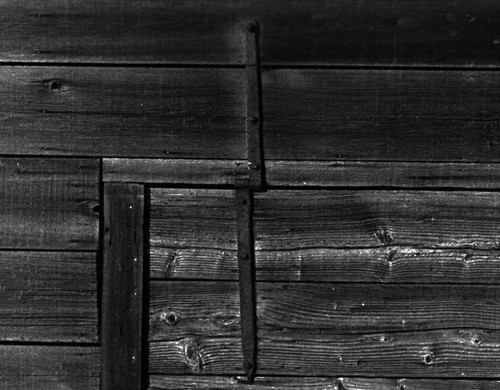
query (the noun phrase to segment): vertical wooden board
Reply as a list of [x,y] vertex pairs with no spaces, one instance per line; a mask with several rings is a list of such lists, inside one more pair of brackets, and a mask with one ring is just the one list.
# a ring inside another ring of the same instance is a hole
[[106,183],[104,187],[104,259],[103,282],[102,323],[102,342],[103,360],[102,385],[104,390],[121,389],[141,389],[142,350],[143,282],[144,190],[143,186],[135,184],[112,184]]
[[238,69],[139,67],[119,67],[8,66],[0,68],[0,100],[1,137],[0,154],[93,156],[120,157],[191,158],[245,158],[244,103],[244,86],[243,71]]
[[92,253],[56,252],[40,252],[0,252],[0,340],[11,342],[17,341],[30,342],[97,342],[98,333],[96,255]]
[[264,133],[265,154],[267,159],[300,160],[350,160],[463,162],[467,161],[498,162],[500,158],[499,118],[497,108],[500,103],[500,93],[497,86],[500,81],[500,76],[497,72],[400,70],[281,69],[265,71],[262,76],[265,114]]
[[97,250],[98,245],[99,203],[98,185],[99,175],[99,161],[92,159],[79,159],[1,158],[0,163],[0,217],[2,221],[0,225],[0,248]]
[[190,248],[203,248],[209,251],[213,250],[225,257],[227,251],[237,250],[236,216],[234,204],[234,190],[212,189],[152,188],[151,193],[151,201],[150,224],[149,231],[151,248],[162,247],[185,249]]
[[0,345],[0,365],[1,369],[0,382],[0,388],[12,390],[98,390],[100,386],[100,373],[101,359],[100,348],[96,347],[60,346],[34,346]]
[[319,252],[325,249],[345,247],[375,247],[397,245],[408,245],[426,247],[485,249],[498,249],[500,245],[500,212],[498,207],[500,196],[497,192],[435,191],[408,191],[316,190],[278,190],[255,194],[255,239],[257,251],[263,250],[286,251],[300,249],[314,249]]

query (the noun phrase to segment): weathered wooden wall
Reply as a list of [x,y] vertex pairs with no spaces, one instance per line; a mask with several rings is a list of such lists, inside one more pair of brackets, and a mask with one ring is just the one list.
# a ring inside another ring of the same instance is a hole
[[[325,389],[348,390],[493,389],[500,388],[500,286],[500,142],[499,127],[500,3],[494,0],[392,1],[345,0],[127,1],[28,0],[0,2],[0,216],[0,389],[109,389],[113,379],[101,375],[102,369],[122,369],[151,390],[172,388]],[[234,183],[247,175],[247,52],[245,35],[250,21],[259,24],[260,113],[266,189],[253,195],[258,343],[257,379],[249,385],[243,377],[237,259],[238,247]],[[110,364],[108,352],[117,346],[142,351],[142,363]],[[120,261],[132,258],[144,265],[145,286],[136,286],[143,268],[122,268]],[[143,299],[116,301],[122,288],[129,294],[144,293]],[[122,343],[131,329],[145,338]],[[127,215],[124,199],[142,207]],[[124,333],[109,336],[125,316]]]

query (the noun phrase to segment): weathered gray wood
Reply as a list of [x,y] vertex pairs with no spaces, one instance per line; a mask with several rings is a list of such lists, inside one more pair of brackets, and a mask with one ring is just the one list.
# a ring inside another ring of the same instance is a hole
[[456,71],[370,70],[355,69],[343,70],[280,69],[265,71],[262,76],[265,114],[264,141],[266,159],[301,160],[346,160],[496,162],[500,160],[500,137],[497,131],[498,125],[497,109],[500,102],[500,92],[497,87],[500,80],[500,74],[493,72]]
[[[349,249],[320,248],[256,252],[256,280],[267,281],[379,282],[388,283],[483,283],[498,284],[500,280],[500,252],[463,249],[427,249],[396,246],[392,247]],[[198,248],[186,249],[156,247],[150,249],[150,277],[158,279],[176,279],[237,280],[238,273],[236,255],[234,251]]]
[[[483,285],[462,286],[458,285],[409,285],[301,283],[256,283],[256,306],[259,332],[284,335],[345,334],[428,330],[462,328],[498,329],[500,312],[500,287]],[[151,282],[150,305],[150,328],[149,339],[153,341],[170,340],[193,335],[203,337],[226,336],[239,336],[240,316],[238,300],[238,283],[217,281],[211,282],[192,281],[172,282]]]
[[483,249],[498,249],[500,245],[500,211],[498,207],[500,195],[494,192],[430,191],[380,191],[322,190],[316,191],[294,190],[275,191],[255,194],[255,241],[257,250],[285,251],[300,249],[319,249],[337,247],[372,247],[396,245],[411,245],[433,247],[463,247]]
[[102,351],[103,355],[102,390],[122,389],[127,390],[140,390],[142,385],[142,347],[143,305],[143,266],[144,228],[143,224],[144,214],[144,189],[142,185],[133,184],[105,183],[104,188],[104,252],[102,318]]
[[500,188],[500,165],[484,163],[437,163],[415,162],[386,162],[352,161],[280,161],[270,160],[266,162],[267,183],[271,186],[291,186],[298,187],[303,186],[348,187],[360,187],[377,186],[427,188],[431,187],[442,188],[495,189]]
[[499,388],[500,381],[488,380],[459,380],[419,379],[395,379],[361,378],[352,377],[344,378],[309,377],[257,377],[253,384],[248,384],[246,378],[238,377],[177,375],[173,376],[151,375],[150,380],[150,390],[172,389],[173,388],[181,390],[194,389],[209,389],[232,390],[241,389],[258,390],[265,389],[282,390],[293,389],[316,390],[431,390],[495,390]]
[[96,347],[58,346],[32,346],[0,345],[0,365],[1,369],[0,382],[0,388],[14,390],[98,390],[100,386],[100,348]]
[[219,69],[115,67],[5,66],[0,69],[0,97],[2,104],[0,111],[1,126],[0,131],[0,154],[32,154],[122,157],[201,158],[245,158],[244,103],[244,71],[237,69]]
[[264,63],[285,64],[317,64],[450,65],[479,66],[498,65],[498,20],[500,8],[495,0],[432,1],[391,0],[353,2],[346,0],[331,2],[316,0],[305,2],[296,0],[222,1],[215,2],[208,0],[170,1],[130,0],[125,7],[119,0],[103,2],[96,0],[68,3],[62,0],[37,1],[31,0],[22,3],[6,2],[0,6],[0,23],[6,27],[2,32],[1,61],[44,62],[204,63],[241,64],[244,60],[245,49],[241,29],[251,20],[259,21],[262,27],[262,58]]
[[[75,159],[1,158],[0,163],[0,232],[0,248],[39,249],[62,249],[95,250],[98,246],[99,198],[98,194],[99,162],[93,159]],[[6,138],[2,137],[2,147],[6,146]],[[32,121],[33,126],[39,126],[38,122]],[[0,132],[6,129],[2,125]]]
[[0,252],[0,340],[5,341],[66,342],[98,342],[96,255],[92,253],[34,252]]
[[236,218],[234,203],[234,190],[193,189],[165,188],[152,188],[151,193],[150,230],[150,247],[196,248],[217,249],[223,251],[237,249]]
[[[266,180],[268,185],[276,187],[285,186],[363,187],[376,186],[419,188],[456,188],[479,189],[500,189],[500,164],[476,163],[447,163],[401,162],[339,161],[304,161],[266,160]],[[103,163],[103,181],[108,182],[130,182],[160,184],[227,185],[234,185],[234,182],[248,174],[248,163],[244,160],[155,159],[104,158]]]
[[[399,378],[405,376],[431,378],[500,378],[498,368],[500,361],[500,338],[498,332],[485,332],[478,329],[400,333],[342,336],[323,336],[316,338],[277,338],[264,333],[259,340],[259,375],[269,375],[324,376],[334,374],[340,376],[394,377]],[[225,375],[241,374],[241,346],[239,338],[205,338],[188,337],[177,340],[150,343],[149,374],[191,374],[195,373]]]
[[132,182],[143,183],[176,184],[213,185],[230,185],[234,186],[235,181],[246,176],[248,172],[248,163],[244,160],[207,160],[185,159],[137,159],[115,158],[105,158],[103,161],[103,180],[106,182]]

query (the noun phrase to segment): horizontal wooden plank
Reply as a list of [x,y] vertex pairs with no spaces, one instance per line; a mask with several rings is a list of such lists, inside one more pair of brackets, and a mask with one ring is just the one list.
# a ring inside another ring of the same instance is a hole
[[[359,161],[305,161],[267,160],[266,165],[267,184],[274,187],[288,186],[361,187],[375,186],[380,187],[437,188],[500,189],[500,164],[474,163],[381,162]],[[103,159],[103,181],[108,182],[129,182],[161,184],[211,185],[234,185],[236,180],[248,174],[248,163],[244,160],[148,159],[107,158]]]
[[[399,378],[404,376],[432,378],[500,378],[498,368],[500,361],[500,338],[498,332],[487,332],[471,329],[386,334],[327,336],[300,339],[269,337],[263,334],[259,341],[259,349],[257,375],[272,375],[319,376],[333,375],[343,376],[390,377]],[[241,344],[239,338],[205,338],[188,337],[177,340],[150,343],[149,374],[192,374],[241,375]]]
[[[2,221],[0,225],[0,248],[37,249],[61,249],[94,250],[98,249],[99,197],[99,161],[94,159],[2,158],[0,162],[0,217]],[[8,142],[6,138],[2,138],[4,148]],[[37,122],[33,121],[32,126],[39,126]],[[7,128],[1,127],[0,133]]]
[[65,347],[55,346],[34,346],[0,345],[0,364],[2,371],[0,378],[0,388],[12,390],[63,390],[67,389],[78,390],[98,390],[100,386],[100,349],[96,347],[83,347],[69,346]]
[[255,213],[254,217],[255,229],[255,244],[257,250],[289,251],[299,249],[321,249],[336,247],[375,247],[395,245],[413,245],[425,247],[464,247],[480,249],[498,249],[500,245],[500,212],[498,208],[500,195],[494,192],[438,191],[407,191],[397,190],[385,191],[317,190],[313,191],[299,190],[277,190],[255,194]]
[[495,72],[386,70],[326,70],[283,69],[265,71],[262,76],[265,118],[263,134],[266,158],[280,160],[341,160],[499,162],[500,156],[497,107],[500,103],[500,93],[496,87],[500,81],[500,74]]
[[92,253],[38,252],[0,252],[0,340],[4,341],[71,342],[97,342],[98,332],[96,255]]
[[0,154],[40,154],[120,157],[205,158],[243,158],[245,154],[244,105],[244,71],[236,69],[212,69],[140,67],[116,67],[7,66],[0,68],[0,97],[2,101],[0,135],[2,139]]
[[170,188],[151,188],[150,227],[149,231],[151,247],[196,248],[218,249],[223,250],[237,250],[236,219],[234,204],[234,190],[194,189]]
[[404,162],[336,161],[282,161],[271,160],[266,162],[267,183],[271,186],[291,186],[360,187],[376,186],[381,187],[439,188],[500,189],[500,164],[476,163],[446,163]]
[[[267,251],[257,251],[255,255],[256,280],[269,281],[377,282],[388,283],[456,283],[460,284],[475,283],[483,283],[498,284],[500,280],[500,252],[463,249],[427,249],[407,247],[384,247],[382,248],[348,249],[336,249],[332,248]],[[157,279],[175,279],[238,280],[237,255],[235,251],[198,248],[186,249],[155,247],[150,250],[150,277]]]
[[350,377],[346,378],[306,377],[257,377],[253,384],[249,384],[246,379],[241,377],[177,375],[168,376],[162,375],[151,375],[150,380],[149,390],[176,389],[182,390],[193,389],[209,389],[232,390],[239,389],[258,390],[265,389],[282,390],[293,389],[316,390],[428,390],[495,390],[499,388],[500,381],[490,380],[464,380],[414,379],[390,379]]
[[103,3],[96,0],[68,3],[62,0],[39,1],[29,0],[21,4],[6,2],[0,6],[1,23],[6,26],[2,33],[2,61],[38,62],[161,63],[220,63],[241,64],[244,60],[244,49],[242,29],[252,19],[261,24],[262,59],[265,64],[317,64],[448,65],[481,66],[498,65],[498,39],[500,32],[497,22],[500,12],[500,7],[494,0],[422,1],[401,0],[396,3],[388,0],[355,2],[344,0],[333,2],[314,0],[305,3],[299,0],[249,1],[245,0],[216,2],[205,0],[171,1],[131,0],[125,6],[116,0]]
[[[410,285],[299,283],[256,283],[256,307],[259,333],[266,334],[273,332],[282,335],[345,334],[466,328],[498,329],[500,314],[500,287],[480,285],[463,286],[457,285]],[[156,281],[150,284],[150,328],[149,339],[153,341],[170,340],[191,335],[208,337],[217,336],[239,336],[240,321],[238,283],[216,281],[210,282],[192,281],[172,282]]]
[[247,161],[241,160],[204,160],[182,159],[139,159],[105,158],[103,161],[103,181],[108,182],[125,182],[148,183],[171,184],[216,185],[234,185],[236,180],[245,176],[248,172],[248,165]]

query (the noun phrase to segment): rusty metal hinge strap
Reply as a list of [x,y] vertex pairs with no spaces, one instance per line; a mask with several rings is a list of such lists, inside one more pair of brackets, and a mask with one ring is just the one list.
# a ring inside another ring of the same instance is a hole
[[249,173],[249,183],[250,187],[257,190],[262,188],[263,184],[264,172],[262,146],[262,120],[260,74],[259,41],[259,27],[258,23],[252,22],[246,28],[245,34],[246,56],[246,138],[247,154]]

